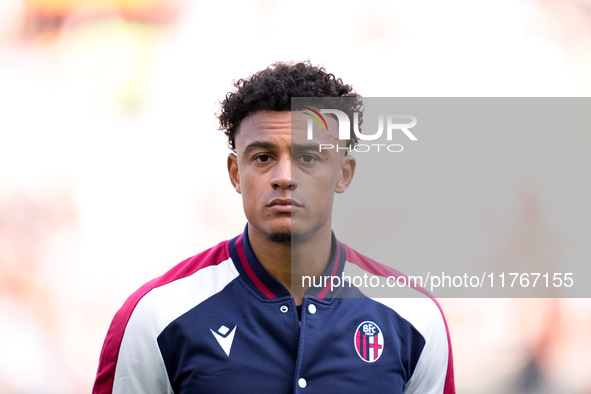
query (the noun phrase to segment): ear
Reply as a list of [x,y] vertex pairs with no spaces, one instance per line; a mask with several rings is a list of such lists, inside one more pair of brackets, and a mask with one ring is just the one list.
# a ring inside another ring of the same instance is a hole
[[336,185],[335,192],[339,193],[343,193],[349,186],[353,178],[355,172],[356,164],[356,159],[352,156],[348,155],[344,156],[340,164],[340,172],[338,180]]
[[236,192],[241,194],[240,178],[239,174],[238,165],[238,161],[237,157],[235,153],[230,153],[227,160],[227,164],[230,180]]

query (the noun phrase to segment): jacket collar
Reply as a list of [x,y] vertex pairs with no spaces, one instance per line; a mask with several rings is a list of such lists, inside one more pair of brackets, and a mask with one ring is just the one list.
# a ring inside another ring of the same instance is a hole
[[[248,225],[246,225],[244,232],[240,235],[230,241],[229,248],[232,259],[241,277],[252,290],[260,297],[264,299],[275,299],[292,296],[287,289],[264,269],[255,256],[251,249],[248,237]],[[337,289],[331,290],[330,276],[341,276],[345,263],[345,247],[338,241],[333,232],[331,240],[331,261],[326,270],[322,276],[322,283],[317,279],[311,283],[318,285],[308,288],[304,297],[309,298],[325,299],[330,298],[339,290]],[[329,278],[326,282],[326,286],[323,286],[325,277]]]

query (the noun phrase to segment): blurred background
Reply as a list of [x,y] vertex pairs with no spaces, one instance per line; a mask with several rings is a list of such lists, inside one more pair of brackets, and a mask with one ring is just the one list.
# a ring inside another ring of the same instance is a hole
[[[110,0],[0,0],[0,394],[71,394],[91,391],[102,343],[113,315],[132,291],[183,259],[240,233],[245,223],[239,196],[231,189],[225,169],[228,150],[214,114],[235,79],[244,78],[278,60],[311,60],[354,86],[363,96],[499,96],[589,96],[591,92],[591,0],[388,1],[295,3],[286,1]],[[591,302],[587,299],[443,299],[452,336],[458,393],[591,393]],[[554,219],[534,191],[524,196],[522,185],[515,185],[516,219],[506,224],[502,257],[512,259],[552,255],[569,234],[563,227],[553,228]],[[591,156],[591,131],[586,149]],[[590,257],[591,250],[576,251]]]

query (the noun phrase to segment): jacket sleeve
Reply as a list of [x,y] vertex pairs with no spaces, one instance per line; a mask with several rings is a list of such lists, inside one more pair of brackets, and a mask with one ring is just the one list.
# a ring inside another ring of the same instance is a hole
[[157,317],[150,297],[145,297],[140,290],[130,297],[114,317],[109,329],[101,352],[98,370],[92,393],[97,394],[141,393],[146,394],[169,394],[173,393],[162,357],[157,343],[158,327]]
[[130,296],[115,316],[108,331],[101,353],[98,371],[92,394],[173,394],[167,370],[157,340],[162,331],[175,319],[218,292],[236,277],[229,254],[229,241],[224,241],[214,247],[183,261],[161,276],[145,284]]
[[413,373],[405,387],[404,394],[455,394],[455,387],[453,371],[453,359],[449,332],[445,318],[439,304],[435,299],[425,298],[413,300],[420,306],[414,312],[420,311],[421,315],[413,317],[413,323],[425,338],[425,344]]

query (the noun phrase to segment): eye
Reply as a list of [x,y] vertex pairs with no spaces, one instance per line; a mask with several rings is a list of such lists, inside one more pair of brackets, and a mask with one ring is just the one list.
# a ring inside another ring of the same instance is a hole
[[271,158],[271,156],[267,154],[258,154],[254,159],[255,162],[264,163],[268,162]]
[[305,155],[301,155],[299,159],[305,163],[312,163],[317,161],[317,159],[315,156],[307,154],[303,154]]

